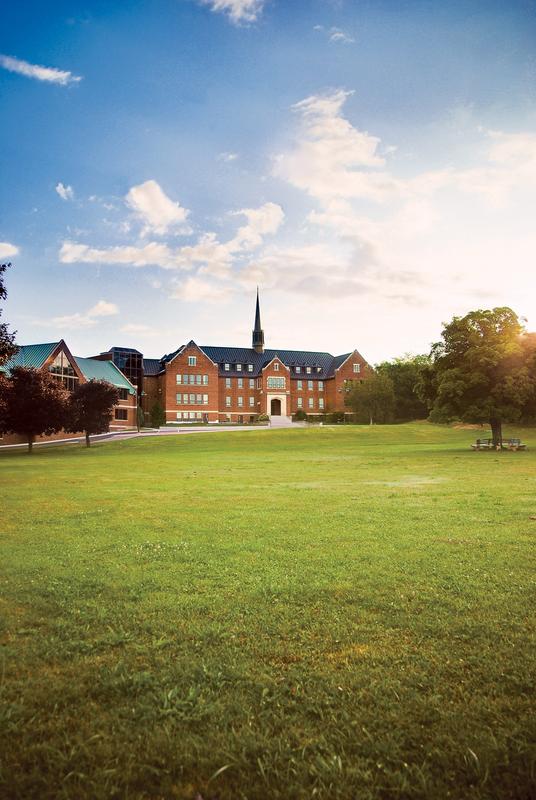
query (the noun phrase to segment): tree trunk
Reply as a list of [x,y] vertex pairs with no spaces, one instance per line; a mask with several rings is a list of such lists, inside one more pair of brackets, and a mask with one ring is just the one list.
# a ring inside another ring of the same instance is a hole
[[34,437],[33,435],[29,435],[28,438],[28,453],[31,454],[32,452]]
[[86,431],[85,438],[86,436],[86,446],[89,447],[90,447],[90,439],[89,432]]
[[369,425],[373,425],[373,418],[371,414],[369,420]]
[[502,421],[494,418],[490,420],[490,424],[492,432],[492,439],[493,447],[498,450],[502,448]]

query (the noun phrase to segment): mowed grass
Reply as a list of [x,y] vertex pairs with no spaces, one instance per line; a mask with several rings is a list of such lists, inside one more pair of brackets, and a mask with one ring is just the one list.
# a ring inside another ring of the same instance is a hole
[[416,424],[189,435],[93,445],[90,450],[73,446],[0,454],[1,518],[1,583],[0,796],[8,798],[195,798],[241,799],[508,798],[527,800],[536,796],[534,641],[536,510],[536,429],[519,432],[532,448],[526,453],[472,453],[468,448],[479,432]]

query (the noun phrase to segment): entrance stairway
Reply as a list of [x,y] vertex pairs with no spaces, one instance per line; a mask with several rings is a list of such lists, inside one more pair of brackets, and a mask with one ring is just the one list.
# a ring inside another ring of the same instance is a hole
[[270,426],[273,428],[277,427],[280,428],[293,427],[296,423],[292,423],[292,418],[289,416],[282,416],[270,415]]

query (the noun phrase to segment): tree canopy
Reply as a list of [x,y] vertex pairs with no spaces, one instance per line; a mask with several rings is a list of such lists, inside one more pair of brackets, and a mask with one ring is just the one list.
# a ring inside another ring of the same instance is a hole
[[60,382],[47,373],[36,369],[23,367],[13,367],[9,380],[5,381],[6,398],[5,431],[24,435],[28,442],[28,448],[30,453],[36,436],[52,434],[62,429],[66,424],[68,416],[69,393]]
[[492,309],[472,311],[463,317],[455,317],[443,328],[441,341],[432,346],[430,364],[421,370],[418,388],[419,396],[428,404],[431,420],[448,422],[455,419],[477,423],[490,422],[494,444],[498,446],[502,443],[502,422],[514,422],[534,414],[536,407],[536,342],[524,333],[523,325],[513,310],[506,306]]
[[362,381],[354,382],[346,397],[346,404],[357,416],[358,420],[373,423],[383,423],[392,421],[394,412],[395,398],[393,382],[389,376],[368,368]]
[[[17,347],[15,344],[15,332],[9,332],[7,325],[4,323],[0,322],[0,365],[9,360],[17,351]],[[5,264],[0,264],[0,300],[5,300],[7,296],[7,291],[4,282],[4,274],[7,268],[11,267],[10,263]],[[0,307],[0,318],[2,314],[2,311]]]
[[416,393],[416,388],[419,381],[421,369],[429,363],[429,357],[425,355],[413,356],[408,354],[390,361],[385,361],[376,366],[376,372],[390,378],[393,384],[394,398],[394,419],[399,422],[427,418],[429,412],[427,406]]
[[86,383],[79,384],[72,393],[70,399],[69,418],[66,429],[71,432],[84,431],[86,439],[86,445],[90,447],[90,436],[108,431],[113,412],[113,407],[118,403],[119,397],[118,390],[108,382],[100,380],[91,380]]

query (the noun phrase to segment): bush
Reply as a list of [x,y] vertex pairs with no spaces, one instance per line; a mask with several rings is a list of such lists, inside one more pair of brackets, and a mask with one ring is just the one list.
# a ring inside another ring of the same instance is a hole
[[307,415],[303,408],[298,408],[294,414],[294,420],[297,421],[306,421],[307,419]]
[[265,422],[269,420],[269,416],[266,414],[261,414],[257,417],[257,421],[260,422]]
[[150,413],[151,419],[151,423],[153,427],[158,428],[166,424],[166,416],[163,408],[161,404],[157,401],[152,408]]

